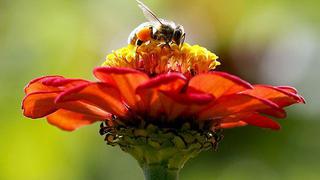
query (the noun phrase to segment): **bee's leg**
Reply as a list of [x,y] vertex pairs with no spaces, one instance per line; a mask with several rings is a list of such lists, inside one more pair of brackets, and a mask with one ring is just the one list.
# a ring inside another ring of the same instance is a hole
[[153,40],[155,38],[154,31],[153,27],[151,26],[149,27],[150,31],[150,36]]
[[170,42],[164,42],[166,43],[162,43],[157,46],[161,46],[159,47],[164,48],[166,45],[170,50],[171,48],[171,47],[169,43]]
[[169,43],[170,42],[167,42],[163,45],[166,46],[170,49],[171,49],[171,47]]
[[183,46],[185,39],[185,33],[182,35],[181,42],[179,45],[179,49],[180,48]]

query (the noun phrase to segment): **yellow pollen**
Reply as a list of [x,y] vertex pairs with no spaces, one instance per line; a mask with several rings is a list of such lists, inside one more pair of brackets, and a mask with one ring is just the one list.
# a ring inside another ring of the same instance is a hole
[[194,45],[192,46],[186,43],[185,43],[180,47],[174,44],[170,45],[170,46],[162,44],[156,41],[151,41],[153,42],[143,44],[140,46],[135,46],[130,44],[126,47],[121,48],[106,56],[106,60],[101,66],[116,67],[123,67],[132,68],[136,69],[141,70],[151,75],[160,74],[170,72],[178,72],[182,73],[186,75],[194,75],[200,73],[204,73],[214,69],[216,66],[221,64],[217,60],[218,57],[213,53],[209,51],[205,48],[198,45]]

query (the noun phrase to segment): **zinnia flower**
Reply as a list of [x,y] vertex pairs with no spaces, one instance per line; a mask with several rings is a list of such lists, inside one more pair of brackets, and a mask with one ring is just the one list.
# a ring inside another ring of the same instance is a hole
[[297,103],[304,103],[303,99],[294,88],[286,86],[252,85],[236,76],[224,72],[212,71],[218,64],[217,56],[201,46],[191,46],[185,43],[180,47],[173,44],[169,47],[160,45],[155,40],[138,47],[131,45],[115,51],[107,56],[103,66],[95,68],[93,74],[99,80],[95,82],[79,79],[72,79],[59,76],[46,76],[32,80],[25,88],[25,97],[22,104],[24,115],[31,118],[39,118],[46,117],[49,123],[64,130],[71,131],[98,121],[102,121],[100,133],[106,136],[107,143],[111,145],[119,145],[121,149],[134,156],[145,170],[146,176],[168,177],[173,172],[179,171],[188,159],[195,156],[202,151],[216,146],[221,136],[221,129],[250,125],[275,130],[280,129],[280,125],[269,117],[286,118],[284,107]]

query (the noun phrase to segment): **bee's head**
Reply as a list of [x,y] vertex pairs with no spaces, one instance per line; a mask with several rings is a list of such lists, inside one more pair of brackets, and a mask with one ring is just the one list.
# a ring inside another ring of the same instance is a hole
[[173,37],[174,38],[172,38],[174,42],[178,45],[183,44],[185,39],[185,34],[183,26],[179,25],[178,24],[174,30]]

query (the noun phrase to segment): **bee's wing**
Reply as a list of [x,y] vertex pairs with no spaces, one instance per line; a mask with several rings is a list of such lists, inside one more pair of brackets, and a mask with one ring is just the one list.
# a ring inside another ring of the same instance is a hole
[[159,23],[162,24],[161,20],[144,4],[141,1],[137,0],[136,0],[138,4],[138,5],[141,9],[142,10],[145,17],[148,21],[153,22]]

